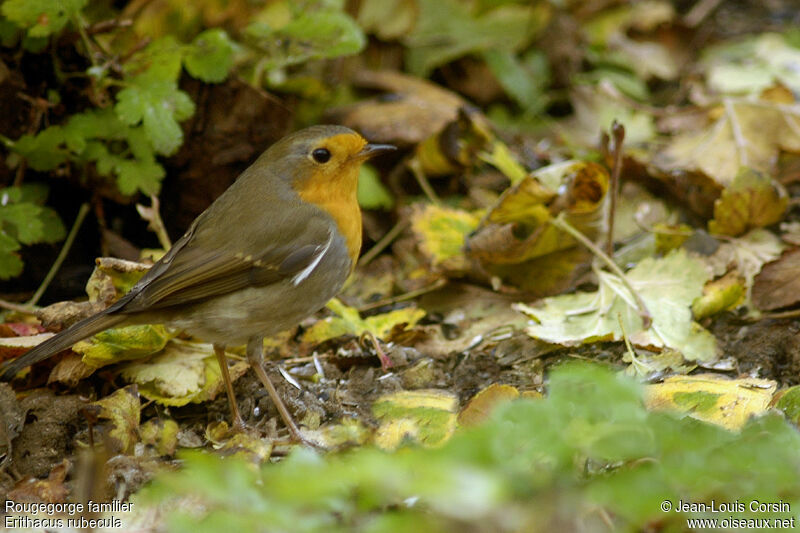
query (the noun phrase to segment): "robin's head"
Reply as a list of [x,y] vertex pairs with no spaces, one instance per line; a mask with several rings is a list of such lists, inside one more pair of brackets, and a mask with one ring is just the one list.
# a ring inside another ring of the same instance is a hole
[[361,135],[344,126],[320,125],[301,130],[285,137],[269,148],[261,158],[272,167],[279,179],[286,180],[302,201],[311,203],[326,211],[334,220],[347,243],[354,265],[360,249],[361,239],[361,216],[357,200],[358,177],[361,164],[372,156],[396,149],[393,145],[369,144]]
[[267,160],[278,164],[277,172],[283,177],[289,179],[292,187],[300,194],[315,189],[343,189],[355,194],[360,165],[371,157],[390,150],[394,150],[394,146],[370,144],[360,135],[351,129],[342,126],[326,125],[308,127],[285,137],[271,147],[263,156]]

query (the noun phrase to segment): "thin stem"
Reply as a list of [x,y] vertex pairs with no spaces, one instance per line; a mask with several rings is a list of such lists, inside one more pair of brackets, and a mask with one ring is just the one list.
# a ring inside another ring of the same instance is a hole
[[79,230],[85,218],[89,211],[90,207],[88,203],[83,203],[80,208],[72,227],[55,261],[42,282],[27,304],[33,306],[37,303],[44,293],[61,266],[73,244]]
[[412,158],[408,165],[412,173],[425,194],[431,202],[437,205],[441,205],[441,202],[425,175],[417,158]]
[[368,251],[364,254],[358,262],[359,266],[364,266],[368,264],[378,255],[393,242],[408,225],[408,221],[399,221]]
[[27,314],[33,314],[36,310],[35,306],[33,306],[26,304],[21,304],[0,299],[0,308],[16,312]]
[[443,287],[447,284],[447,278],[440,278],[431,284],[416,290],[392,297],[387,298],[359,307],[357,311],[362,312],[388,305],[392,305],[403,301],[407,301],[436,290]]
[[172,244],[160,214],[160,204],[158,198],[154,195],[150,195],[151,207],[146,207],[138,203],[136,206],[137,211],[142,218],[148,222],[148,228],[155,233],[163,249],[168,250],[171,248]]
[[589,239],[565,220],[562,213],[557,217],[550,220],[551,224],[568,233],[591,251],[597,257],[604,262],[611,271],[618,276],[623,284],[634,297],[645,330],[649,328],[652,322],[652,318],[643,300],[627,278],[625,274],[613,260]]

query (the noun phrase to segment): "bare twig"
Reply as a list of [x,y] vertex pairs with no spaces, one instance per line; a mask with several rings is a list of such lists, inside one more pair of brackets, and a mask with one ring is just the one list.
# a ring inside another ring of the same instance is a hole
[[622,166],[622,149],[625,133],[625,127],[614,119],[611,126],[611,129],[614,141],[612,152],[613,156],[613,167],[612,167],[610,188],[609,192],[610,196],[610,207],[608,212],[606,252],[609,256],[613,256],[613,237],[617,198],[619,194],[619,183]]

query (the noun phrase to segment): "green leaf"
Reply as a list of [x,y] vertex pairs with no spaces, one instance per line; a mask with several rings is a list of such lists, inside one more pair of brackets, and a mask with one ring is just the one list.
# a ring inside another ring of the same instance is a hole
[[404,41],[408,45],[407,61],[409,70],[416,75],[424,76],[436,67],[468,54],[490,50],[503,51],[513,51],[521,49],[537,34],[547,21],[547,11],[536,6],[506,5],[476,16],[470,13],[463,3],[453,0],[418,0],[419,12],[416,26]]
[[513,52],[500,50],[489,50],[483,53],[485,61],[504,89],[526,112],[540,112],[548,102],[543,93],[543,87],[548,78],[547,65],[546,59],[542,53],[537,52],[527,57],[529,64],[534,67],[531,72],[517,57]]
[[203,32],[196,37],[187,51],[183,61],[187,71],[194,77],[210,83],[218,83],[225,79],[233,65],[233,55],[236,47],[225,31],[221,29],[215,28]]
[[361,166],[358,184],[358,201],[362,208],[369,209],[391,209],[394,205],[394,199],[388,189],[383,185],[377,172],[371,165],[366,164]]
[[51,126],[34,135],[26,134],[19,138],[12,147],[14,151],[25,157],[31,169],[39,171],[48,171],[56,168],[67,160],[68,154],[63,145],[65,138],[63,129],[58,126]]
[[136,54],[125,64],[124,71],[129,79],[143,79],[149,82],[172,82],[177,83],[181,70],[181,64],[185,46],[177,41],[173,36],[167,35],[154,41],[141,51]]
[[114,110],[119,118],[125,125],[134,126],[141,122],[148,137],[156,152],[165,155],[172,155],[183,142],[183,133],[177,121],[188,119],[194,112],[194,104],[187,94],[179,89],[174,82],[154,81],[139,77],[127,88],[119,92]]
[[17,276],[22,272],[24,264],[16,252],[20,248],[20,244],[16,240],[10,236],[0,227],[0,279],[6,280]]
[[0,8],[0,12],[11,21],[19,26],[28,29],[29,37],[46,37],[61,30],[73,17],[77,16],[88,0],[6,0]]
[[[366,45],[366,38],[357,23],[344,12],[327,9],[329,10],[304,12],[279,29],[274,29],[264,23],[256,22],[249,25],[245,33],[267,51],[269,58],[269,66],[274,69],[315,59],[332,58],[359,53]],[[280,47],[274,44],[280,42]]]
[[130,159],[132,160],[123,160],[115,164],[114,168],[118,175],[117,183],[120,190],[123,194],[131,195],[135,193],[139,190],[146,194],[151,195],[157,194],[160,188],[160,181],[165,175],[165,171],[163,167],[154,160],[148,161]]

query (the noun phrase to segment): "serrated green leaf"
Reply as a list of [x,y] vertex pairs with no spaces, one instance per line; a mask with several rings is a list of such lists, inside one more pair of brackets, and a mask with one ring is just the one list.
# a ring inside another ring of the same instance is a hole
[[183,142],[183,133],[177,121],[188,119],[194,112],[194,103],[185,92],[179,90],[174,82],[152,81],[145,79],[135,79],[131,85],[119,92],[114,110],[121,121],[126,125],[134,126],[141,122],[147,135],[155,151],[163,155],[172,155]]
[[0,8],[0,12],[11,21],[23,28],[27,28],[29,37],[45,37],[58,32],[74,17],[79,14],[81,10],[86,4],[88,0],[6,0]]
[[235,45],[224,30],[217,28],[204,31],[195,38],[186,53],[183,60],[186,70],[194,77],[210,83],[218,83],[225,79],[233,65],[233,54],[235,50]]
[[123,160],[115,164],[115,169],[118,175],[117,183],[120,190],[123,194],[133,194],[139,190],[147,194],[157,194],[160,188],[160,181],[165,175],[165,171],[163,167],[154,160],[149,161],[131,159],[133,160]]
[[0,220],[12,227],[11,230],[21,244],[31,244],[39,242],[56,242],[64,238],[64,228],[55,212],[48,208],[29,203],[18,203],[0,207]]
[[366,39],[363,33],[354,20],[345,13],[336,11],[314,12],[305,13],[282,28],[279,32],[293,41],[294,51],[290,54],[296,54],[305,59],[330,58],[353,54],[360,52],[366,44]]
[[0,230],[0,279],[9,279],[18,276],[22,271],[24,265],[21,259],[15,252],[20,248],[20,244],[12,237],[7,234],[1,227]]
[[24,184],[18,187],[13,187],[8,189],[0,190],[0,195],[10,189],[19,189],[19,197],[16,201],[27,202],[39,205],[43,205],[47,199],[49,191],[47,185],[40,183],[31,183],[29,184]]
[[51,126],[34,135],[26,134],[19,138],[12,147],[14,151],[25,157],[30,168],[39,171],[50,171],[67,161],[68,153],[62,146],[65,141],[64,130],[58,126]]

